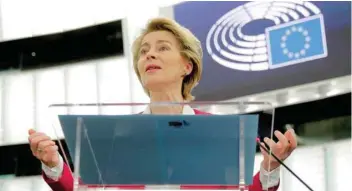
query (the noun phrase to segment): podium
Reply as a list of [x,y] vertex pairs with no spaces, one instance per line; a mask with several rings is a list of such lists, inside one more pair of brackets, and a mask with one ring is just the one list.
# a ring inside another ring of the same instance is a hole
[[[161,189],[218,189],[247,190],[253,182],[253,174],[259,170],[254,168],[258,131],[259,116],[255,114],[250,114],[251,110],[257,108],[274,111],[273,106],[266,102],[199,102],[181,103],[92,103],[58,104],[50,105],[49,109],[52,114],[53,127],[57,136],[62,132],[68,148],[68,153],[63,152],[63,158],[66,164],[69,164],[68,158],[72,159],[74,166],[73,172],[75,190]],[[152,114],[149,108],[157,108],[166,112],[162,114]],[[270,138],[272,138],[274,124],[272,119]],[[183,111],[176,115],[169,111]],[[59,148],[64,152],[62,144],[59,140]]]

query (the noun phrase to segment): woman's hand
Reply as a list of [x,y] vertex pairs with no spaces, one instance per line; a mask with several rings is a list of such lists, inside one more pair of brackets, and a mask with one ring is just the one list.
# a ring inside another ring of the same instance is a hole
[[28,133],[29,133],[29,138],[28,138],[31,150],[34,156],[41,161],[47,166],[51,168],[55,167],[59,164],[59,160],[58,147],[55,143],[56,142],[52,141],[50,137],[43,133],[38,132],[34,131],[36,130],[30,129]]
[[[277,138],[278,138],[278,142],[276,143],[271,139],[267,138],[264,138],[264,142],[272,149],[272,153],[278,157],[282,161],[289,157],[290,155],[297,146],[297,141],[295,133],[293,129],[289,129],[283,134],[279,131],[275,131],[274,133]],[[261,148],[261,153],[262,153],[264,157],[264,159],[262,163],[262,167],[267,171],[269,172],[276,168],[280,166],[279,162],[273,157],[269,155],[266,151]],[[264,146],[265,147],[264,143],[260,143]]]

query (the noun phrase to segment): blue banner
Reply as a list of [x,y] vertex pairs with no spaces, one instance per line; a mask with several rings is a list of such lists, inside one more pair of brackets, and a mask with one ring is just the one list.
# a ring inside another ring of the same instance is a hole
[[[174,19],[179,23],[192,31],[201,42],[204,53],[203,60],[203,74],[200,82],[194,91],[197,100],[201,101],[224,100],[242,96],[290,87],[343,76],[351,75],[351,2],[295,1],[284,2],[270,1],[241,2],[237,1],[225,2],[210,2],[185,2],[173,6]],[[288,29],[290,35],[284,35]]]

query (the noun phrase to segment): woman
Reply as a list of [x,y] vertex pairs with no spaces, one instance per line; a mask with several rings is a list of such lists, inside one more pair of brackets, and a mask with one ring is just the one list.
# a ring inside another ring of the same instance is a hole
[[[200,80],[202,69],[202,52],[201,45],[197,38],[188,30],[171,20],[163,18],[157,18],[152,20],[147,25],[145,30],[135,41],[132,48],[134,69],[145,91],[150,96],[150,102],[185,102],[193,100],[192,90]],[[42,133],[30,129],[29,134],[30,146],[34,156],[38,158],[42,163],[44,179],[54,191],[68,191],[73,189],[73,180],[72,175],[67,165],[63,162],[62,157],[57,153],[58,148],[55,144],[49,137]],[[262,162],[260,171],[254,176],[253,183],[250,188],[251,191],[272,190],[277,190],[279,183],[279,163],[262,151],[264,158]],[[275,136],[280,140],[276,144],[273,140],[266,138],[264,141],[273,148],[273,153],[283,160],[286,159],[297,146],[293,130],[289,130],[284,134],[275,131]],[[172,107],[152,106],[147,108],[143,113],[162,114],[193,114],[197,115],[206,113],[193,109],[187,106],[181,107],[174,106]],[[267,174],[270,174],[270,181],[267,180]]]

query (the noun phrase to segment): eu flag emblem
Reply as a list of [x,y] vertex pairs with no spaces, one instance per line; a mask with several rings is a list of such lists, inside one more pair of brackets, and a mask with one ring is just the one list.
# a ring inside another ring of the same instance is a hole
[[320,14],[280,25],[266,28],[267,47],[268,45],[269,67],[272,68],[276,68],[322,58],[327,56],[327,49],[325,32],[323,16]]

